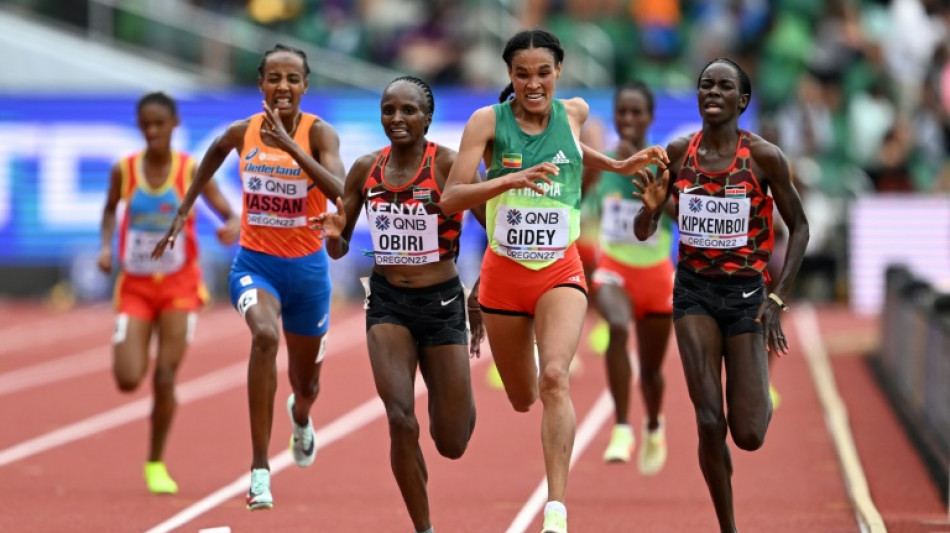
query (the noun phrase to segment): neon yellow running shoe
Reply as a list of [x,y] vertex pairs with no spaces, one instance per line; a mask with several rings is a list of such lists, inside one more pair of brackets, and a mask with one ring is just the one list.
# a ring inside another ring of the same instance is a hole
[[146,462],[143,470],[145,479],[150,492],[156,494],[173,494],[177,493],[178,489],[177,483],[170,477],[163,462]]
[[567,519],[566,514],[557,509],[547,509],[544,513],[544,520],[543,522],[542,533],[567,533]]
[[635,444],[635,437],[632,429],[629,425],[623,424],[618,424],[613,427],[610,441],[603,455],[603,460],[608,463],[625,463],[629,461]]
[[643,439],[639,453],[638,460],[638,465],[640,473],[645,476],[651,476],[656,474],[664,467],[667,457],[667,447],[665,437],[665,432],[662,418],[660,418],[660,424],[657,429],[650,431],[645,423],[642,437]]
[[606,321],[601,319],[597,323],[591,330],[588,336],[588,346],[590,350],[597,354],[604,355],[608,347],[610,338],[609,327]]
[[770,381],[769,386],[769,392],[772,404],[773,411],[779,408],[780,404],[781,404],[782,400],[781,396]]

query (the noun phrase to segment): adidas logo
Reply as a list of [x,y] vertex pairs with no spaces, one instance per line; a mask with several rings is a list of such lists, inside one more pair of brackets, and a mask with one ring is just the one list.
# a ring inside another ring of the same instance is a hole
[[569,164],[570,161],[563,152],[562,150],[559,150],[552,160],[552,163],[557,164]]

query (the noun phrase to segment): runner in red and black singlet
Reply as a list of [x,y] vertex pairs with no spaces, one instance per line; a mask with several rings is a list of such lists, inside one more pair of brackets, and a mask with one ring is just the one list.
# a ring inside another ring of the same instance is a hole
[[[419,425],[414,412],[414,382],[418,367],[429,389],[430,434],[440,454],[453,459],[462,456],[474,429],[475,409],[469,370],[469,343],[466,319],[466,298],[455,266],[463,212],[447,216],[438,205],[447,177],[457,155],[455,151],[428,141],[425,136],[431,123],[435,103],[429,85],[416,77],[402,77],[391,82],[381,98],[381,121],[391,145],[358,158],[347,175],[343,199],[337,201],[338,213],[311,218],[311,227],[326,236],[326,248],[330,256],[338,259],[348,252],[350,239],[361,210],[365,208],[373,243],[374,267],[370,279],[364,279],[367,338],[368,349],[377,390],[388,414],[391,467],[416,532],[432,532],[428,502],[426,468],[419,442]],[[480,312],[471,312],[471,329],[476,346],[481,333]],[[484,207],[474,213],[484,226]]]
[[[677,206],[681,237],[679,244],[679,267],[693,273],[712,278],[755,278],[761,275],[768,277],[766,267],[771,257],[774,245],[773,222],[773,200],[762,188],[752,168],[753,163],[750,148],[753,134],[740,129],[734,160],[724,171],[705,171],[697,160],[697,151],[703,136],[702,131],[694,134],[688,146],[685,160],[676,178],[672,192]],[[705,197],[732,199],[748,199],[748,210],[744,202],[705,204]],[[727,212],[713,213],[727,218],[702,217],[714,205],[722,205],[719,211],[738,210],[734,217]]]
[[[371,220],[371,227],[383,233],[390,219],[385,213],[391,211],[395,214],[425,214],[437,216],[438,225],[434,232],[438,240],[438,260],[454,259],[458,252],[463,212],[445,216],[438,205],[441,195],[441,186],[436,179],[435,159],[438,147],[434,142],[427,142],[422,163],[414,179],[407,184],[397,187],[386,182],[384,175],[392,149],[391,145],[382,149],[363,188],[367,213]],[[398,240],[387,239],[386,243],[380,243],[374,232],[374,254],[377,264],[407,265],[429,263],[434,256],[428,258],[417,250],[405,249]],[[411,239],[403,239],[413,246],[416,242]]]
[[[720,58],[709,63],[699,76],[697,96],[703,123],[701,132],[675,140],[667,147],[672,166],[658,178],[645,171],[638,180],[644,206],[635,218],[635,235],[643,240],[655,231],[663,203],[672,194],[676,201],[681,243],[674,289],[674,328],[698,428],[700,462],[722,532],[736,532],[731,485],[732,465],[726,440],[727,430],[739,448],[752,451],[762,446],[773,410],[768,389],[768,351],[783,353],[788,349],[779,314],[788,308],[784,302],[800,265],[808,238],[808,225],[800,199],[791,182],[787,160],[776,146],[738,127],[739,115],[748,107],[752,84],[744,71],[731,60]],[[766,295],[765,271],[773,246],[772,202],[789,228],[788,252],[773,292]],[[725,366],[729,394],[723,394],[721,370]]]

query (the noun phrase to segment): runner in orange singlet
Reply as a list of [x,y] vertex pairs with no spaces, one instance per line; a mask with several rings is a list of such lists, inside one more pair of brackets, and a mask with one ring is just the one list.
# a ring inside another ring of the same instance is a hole
[[[674,289],[674,328],[698,428],[700,465],[723,533],[736,531],[731,484],[732,464],[726,438],[728,431],[740,450],[757,450],[763,443],[773,410],[769,395],[768,351],[784,353],[789,349],[780,321],[780,312],[789,310],[785,302],[801,262],[808,239],[808,225],[800,199],[791,181],[787,160],[779,148],[750,132],[738,129],[738,120],[751,98],[751,83],[745,72],[731,60],[720,58],[709,63],[699,76],[697,95],[703,130],[675,140],[667,147],[672,166],[658,178],[645,171],[638,181],[644,206],[635,217],[635,234],[643,241],[655,231],[666,199],[673,195],[680,232],[679,256]],[[767,270],[773,247],[773,201],[789,229],[788,250],[780,276],[771,293],[766,295]],[[721,383],[723,364],[726,372],[726,390]]]
[[251,480],[245,503],[250,510],[272,508],[268,454],[277,382],[276,359],[282,325],[288,353],[291,390],[286,406],[292,422],[291,451],[297,466],[310,466],[316,455],[313,426],[308,413],[318,394],[320,370],[325,352],[325,335],[329,326],[330,288],[328,257],[317,234],[307,227],[307,218],[326,212],[326,199],[341,196],[344,171],[336,131],[318,116],[301,112],[298,105],[308,86],[309,67],[304,52],[280,44],[264,53],[259,69],[259,87],[264,96],[264,112],[233,123],[211,146],[199,166],[195,179],[172,226],[152,254],[157,257],[170,250],[200,187],[209,180],[232,151],[238,152],[244,201],[240,246],[229,275],[231,301],[250,329],[252,341],[248,373],[248,391],[252,444]]
[[[101,221],[101,248],[97,266],[103,271],[110,274],[113,262],[112,242],[116,227],[118,203],[125,204],[118,240],[118,259],[120,270],[113,295],[117,314],[113,340],[113,374],[119,389],[124,392],[135,391],[147,373],[149,365],[149,345],[154,329],[158,344],[153,380],[153,406],[150,423],[150,443],[144,474],[149,490],[154,493],[176,493],[177,485],[169,475],[162,459],[169,430],[176,407],[175,390],[176,373],[194,333],[197,311],[207,299],[199,264],[194,215],[186,219],[184,245],[157,261],[150,258],[152,249],[170,223],[193,179],[195,164],[190,155],[170,149],[172,133],[179,123],[176,102],[165,93],[148,93],[137,104],[138,126],[146,141],[146,148],[119,161],[112,168],[108,193]],[[238,219],[232,212],[213,180],[200,189],[206,201],[226,222],[218,231],[219,241],[231,245],[238,236]]]

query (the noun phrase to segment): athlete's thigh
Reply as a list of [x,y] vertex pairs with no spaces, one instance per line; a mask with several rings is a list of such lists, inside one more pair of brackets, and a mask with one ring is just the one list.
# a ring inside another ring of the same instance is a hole
[[506,389],[531,390],[536,387],[537,375],[537,368],[534,358],[534,318],[526,315],[511,315],[483,312],[482,316],[493,358]]
[[388,410],[397,409],[410,414],[414,409],[414,387],[416,370],[418,366],[419,358],[416,342],[406,327],[385,323],[372,326],[367,332],[367,344],[374,381],[378,395]]
[[470,364],[468,346],[459,344],[422,347],[419,364],[429,392],[429,414],[434,425],[441,427],[451,423],[466,429],[469,425],[471,412],[474,408],[474,401],[471,387]]
[[674,327],[690,397],[695,406],[704,405],[722,406],[722,394],[721,375],[723,347],[723,339],[718,324],[712,316],[701,314],[690,314],[674,320]]
[[113,369],[117,376],[126,381],[138,381],[146,373],[149,363],[149,345],[154,324],[149,320],[139,317],[122,313],[116,316],[113,338]]
[[566,370],[576,351],[586,313],[587,297],[585,293],[574,287],[563,286],[550,289],[539,299],[536,308],[534,329],[538,344],[541,367],[553,363]]
[[594,298],[595,304],[599,312],[610,324],[614,325],[629,324],[632,319],[632,308],[629,297],[623,287],[613,283],[604,283],[596,286],[594,293]]
[[174,310],[176,311],[164,311],[159,315],[157,327],[158,335],[158,343],[157,366],[176,368],[185,354],[188,344],[191,340],[197,320],[197,313],[190,311]]
[[769,381],[768,355],[765,348],[763,335],[759,333],[745,333],[727,338],[725,359],[726,375],[726,395],[730,418],[737,417],[744,419],[758,420],[767,417],[769,398],[768,385]]

